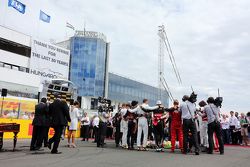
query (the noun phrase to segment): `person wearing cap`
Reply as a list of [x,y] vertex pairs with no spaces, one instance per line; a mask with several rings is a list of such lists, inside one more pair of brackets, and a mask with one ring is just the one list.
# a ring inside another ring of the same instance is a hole
[[165,120],[164,113],[164,108],[160,106],[162,105],[162,104],[160,100],[158,100],[156,104],[156,105],[160,107],[159,108],[155,110],[153,110],[153,117],[152,122],[153,126],[153,130],[155,142],[157,149],[156,147],[156,152],[163,152],[162,143],[163,143],[164,131],[164,118]]
[[174,152],[176,143],[176,135],[177,133],[179,143],[179,147],[182,152],[183,150],[183,140],[182,123],[181,114],[179,110],[179,104],[178,100],[174,100],[173,105],[174,106],[169,109],[168,110],[170,115],[172,119],[170,127],[171,129],[171,152]]
[[182,99],[183,101],[183,102],[180,106],[179,111],[181,112],[183,123],[183,154],[187,154],[188,144],[188,135],[190,131],[192,135],[192,139],[195,149],[195,155],[199,155],[199,148],[197,132],[197,128],[195,122],[196,114],[195,116],[196,108],[193,99],[186,95],[184,95]]
[[214,99],[213,97],[209,97],[207,101],[208,104],[204,107],[204,112],[207,116],[208,120],[208,136],[209,148],[208,152],[209,154],[213,154],[214,146],[213,134],[215,133],[218,140],[219,146],[219,148],[220,154],[224,154],[224,144],[222,139],[222,135],[221,125],[219,119],[220,109],[216,106],[214,104]]
[[[138,151],[145,151],[148,149],[146,149],[148,133],[148,122],[146,117],[145,116],[146,113],[145,110],[150,111],[150,110],[154,110],[159,108],[159,106],[150,107],[148,104],[149,103],[148,99],[144,99],[142,105],[138,105],[138,102],[131,103],[131,104],[134,108],[133,109],[129,109],[129,112],[137,114],[139,118],[138,119],[138,126],[137,139],[137,143]],[[141,142],[142,132],[143,134],[143,141],[141,146]]]

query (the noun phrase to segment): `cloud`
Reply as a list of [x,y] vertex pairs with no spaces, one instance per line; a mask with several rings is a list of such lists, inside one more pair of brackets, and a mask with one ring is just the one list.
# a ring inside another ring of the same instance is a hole
[[[157,29],[159,25],[165,24],[167,32],[184,85],[178,85],[167,55],[165,55],[165,77],[169,84],[173,94],[176,98],[180,98],[184,94],[189,94],[191,84],[199,95],[199,99],[217,95],[217,88],[220,88],[221,94],[224,98],[223,109],[225,111],[233,110],[242,111],[249,111],[248,95],[250,91],[250,68],[249,70],[250,58],[249,36],[250,24],[248,21],[250,18],[250,1],[244,0],[230,0],[224,1],[208,0],[135,0],[120,1],[114,0],[101,1],[95,0],[71,0],[70,2],[65,0],[52,0],[34,1],[23,0],[27,5],[27,14],[23,17],[7,8],[0,6],[1,14],[3,10],[5,16],[0,16],[1,23],[7,26],[16,28],[24,32],[47,40],[51,38],[61,40],[73,33],[64,27],[67,20],[78,29],[83,29],[85,21],[87,30],[103,32],[111,43],[110,60],[110,71],[137,79],[152,85],[157,85],[158,43]],[[47,24],[39,23],[36,15],[41,7],[52,16],[51,24]],[[40,27],[38,31],[36,27]]]

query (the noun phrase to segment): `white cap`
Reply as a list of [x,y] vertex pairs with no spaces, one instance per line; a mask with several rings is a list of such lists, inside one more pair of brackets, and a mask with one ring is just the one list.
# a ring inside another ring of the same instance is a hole
[[156,103],[157,105],[161,105],[162,104],[160,100],[159,99]]

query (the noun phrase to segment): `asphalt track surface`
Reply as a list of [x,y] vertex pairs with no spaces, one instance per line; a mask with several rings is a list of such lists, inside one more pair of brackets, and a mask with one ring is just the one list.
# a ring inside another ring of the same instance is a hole
[[105,148],[97,148],[95,144],[90,141],[88,142],[83,142],[77,139],[77,148],[70,148],[66,147],[66,141],[61,141],[59,150],[62,154],[55,155],[50,154],[50,150],[46,148],[42,151],[33,152],[29,151],[29,144],[30,140],[19,140],[17,146],[17,151],[13,152],[11,151],[12,145],[12,140],[5,140],[4,143],[3,149],[0,153],[0,167],[114,167],[160,167],[164,166],[175,167],[225,167],[250,167],[250,148],[246,148],[233,146],[225,146],[225,155],[220,155],[216,153],[209,155],[202,152],[198,157],[193,154],[182,155],[178,149],[175,153],[170,153],[169,150],[165,150],[165,152],[161,153],[156,152],[153,150],[146,151],[146,152],[130,151],[115,147],[114,141],[107,141]]

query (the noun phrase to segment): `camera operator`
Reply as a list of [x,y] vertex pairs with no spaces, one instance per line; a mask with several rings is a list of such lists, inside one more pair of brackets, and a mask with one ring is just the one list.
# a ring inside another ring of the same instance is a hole
[[192,139],[195,149],[195,155],[199,155],[199,146],[198,141],[197,130],[196,126],[195,121],[196,116],[195,115],[196,109],[195,104],[197,96],[196,94],[192,93],[190,97],[186,95],[183,96],[183,102],[180,106],[180,112],[182,113],[183,125],[183,154],[186,154],[187,152],[188,135],[189,131],[190,131],[192,135]]
[[215,133],[219,143],[219,148],[220,154],[224,154],[224,145],[221,134],[222,134],[221,126],[219,120],[219,115],[220,111],[219,107],[217,107],[214,103],[215,101],[213,97],[209,97],[207,101],[208,105],[207,104],[204,108],[204,112],[207,116],[208,120],[208,136],[209,148],[208,152],[209,154],[213,154],[214,144],[213,138],[213,134]]

